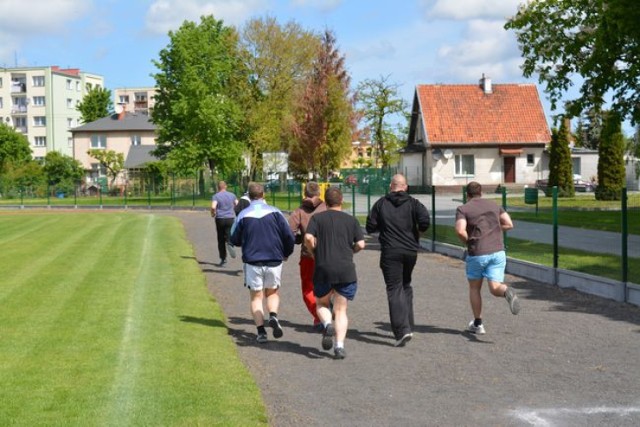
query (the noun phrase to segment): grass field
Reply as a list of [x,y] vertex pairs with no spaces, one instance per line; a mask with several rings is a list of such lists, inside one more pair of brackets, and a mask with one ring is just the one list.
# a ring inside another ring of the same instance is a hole
[[220,308],[207,291],[205,281],[177,219],[163,215],[104,212],[98,213],[22,213],[0,213],[0,356],[0,425],[154,425],[173,426],[212,425],[267,425],[266,411],[256,384],[239,360],[234,344],[228,335]]

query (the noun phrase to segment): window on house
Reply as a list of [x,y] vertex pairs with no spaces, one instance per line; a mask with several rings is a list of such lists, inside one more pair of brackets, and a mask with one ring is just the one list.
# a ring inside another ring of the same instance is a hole
[[67,103],[67,108],[73,108],[73,99],[69,98],[68,97],[66,101]]
[[34,160],[37,162],[41,164],[44,164],[44,157],[42,156],[36,156],[35,155]]
[[89,91],[92,89],[92,84],[90,83],[86,83],[86,90]]
[[32,83],[34,87],[41,87],[45,86],[45,77],[43,76],[33,76],[32,79]]
[[105,166],[100,164],[101,163],[92,163],[91,166],[91,174],[94,179],[106,176],[106,168]]
[[34,126],[46,126],[46,117],[44,116],[34,116],[33,121],[34,119]]
[[1,96],[0,99],[0,109],[3,108],[3,100]]
[[120,95],[119,98],[119,103],[122,104],[128,104],[129,102],[129,96],[127,95]]
[[67,124],[68,128],[71,128],[73,125],[73,118],[67,118]]
[[76,84],[76,91],[80,91],[81,85],[79,81],[77,81]]
[[46,145],[46,137],[42,136],[36,136],[34,139],[34,146],[39,147],[45,147]]
[[575,175],[581,175],[581,158],[577,157],[575,157],[571,159],[572,163],[572,173]]
[[45,106],[45,97],[43,96],[34,96],[33,99],[33,105],[36,106]]
[[14,119],[15,127],[18,128],[22,128],[26,129],[27,125],[27,118],[25,117],[15,117]]
[[73,89],[72,88],[72,81],[71,79],[67,79],[66,82],[66,88],[69,90]]
[[1,76],[0,79],[0,89],[3,85],[3,81]]
[[535,158],[534,154],[527,154],[527,165],[531,166],[535,164],[534,163]]
[[91,138],[91,148],[94,149],[106,149],[107,144],[106,143],[106,136],[104,135],[92,135]]
[[474,159],[474,155],[455,155],[455,176],[472,176],[475,174]]
[[141,144],[141,136],[139,135],[132,135],[131,138],[131,145],[136,146],[142,145]]

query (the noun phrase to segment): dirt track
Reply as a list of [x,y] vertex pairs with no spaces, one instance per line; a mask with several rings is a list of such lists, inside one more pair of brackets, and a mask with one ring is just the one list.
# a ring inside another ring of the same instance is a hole
[[484,290],[486,335],[477,337],[463,331],[471,317],[462,261],[431,253],[421,253],[414,273],[415,337],[405,348],[395,348],[389,328],[386,296],[378,264],[378,244],[368,240],[366,249],[355,256],[359,278],[359,293],[349,307],[350,324],[346,345],[348,357],[338,362],[320,348],[320,334],[311,330],[311,318],[301,300],[298,276],[299,248],[284,267],[280,319],[285,331],[284,338],[261,345],[255,343],[255,329],[249,313],[248,291],[242,285],[241,261],[233,258],[225,268],[218,267],[215,230],[212,220],[206,212],[174,212],[183,223],[211,292],[225,312],[229,333],[237,344],[240,356],[250,369],[262,391],[272,426],[326,425],[343,426],[422,426],[511,425],[568,426],[600,425],[619,426],[640,425],[640,308],[508,276],[506,281],[518,291],[523,307],[519,316],[511,315],[504,300],[492,297]]

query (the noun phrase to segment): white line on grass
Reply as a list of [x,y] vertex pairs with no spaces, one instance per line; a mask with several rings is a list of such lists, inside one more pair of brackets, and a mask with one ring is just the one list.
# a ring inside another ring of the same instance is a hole
[[152,225],[155,218],[154,214],[149,216],[144,234],[142,250],[140,254],[137,278],[131,290],[125,323],[121,341],[118,362],[111,393],[112,408],[109,412],[111,421],[107,425],[129,425],[133,409],[132,405],[135,401],[134,395],[141,357],[141,351],[139,346],[141,325],[141,314],[145,298],[146,290],[149,283],[150,271],[153,267],[148,256],[154,237],[155,229]]

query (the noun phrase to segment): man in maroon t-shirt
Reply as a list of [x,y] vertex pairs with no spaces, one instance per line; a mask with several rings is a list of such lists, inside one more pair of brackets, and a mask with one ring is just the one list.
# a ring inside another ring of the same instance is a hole
[[482,199],[482,186],[477,182],[470,182],[467,186],[467,203],[457,208],[455,230],[460,240],[465,244],[467,249],[466,264],[466,273],[470,288],[470,302],[474,318],[468,325],[468,331],[478,334],[484,334],[485,330],[482,320],[482,305],[481,288],[484,277],[486,278],[492,295],[506,298],[512,314],[518,314],[520,307],[519,300],[512,288],[503,283],[506,263],[506,257],[503,240],[503,232],[513,228],[512,220],[506,211],[492,200]]

